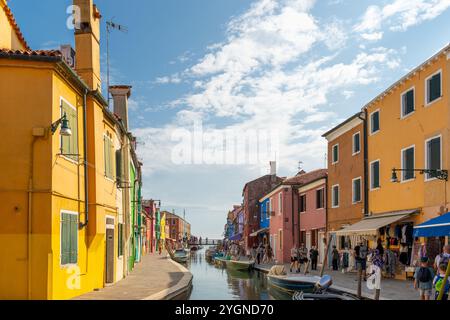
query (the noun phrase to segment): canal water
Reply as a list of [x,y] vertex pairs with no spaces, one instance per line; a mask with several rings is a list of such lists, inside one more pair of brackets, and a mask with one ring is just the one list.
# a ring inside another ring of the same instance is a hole
[[195,252],[191,252],[191,259],[187,266],[190,271],[193,275],[193,284],[190,296],[190,300],[281,300],[292,300],[291,296],[278,290],[268,286],[267,277],[264,273],[253,270],[248,272],[227,270],[226,268],[221,268],[207,262],[205,258],[205,248]]

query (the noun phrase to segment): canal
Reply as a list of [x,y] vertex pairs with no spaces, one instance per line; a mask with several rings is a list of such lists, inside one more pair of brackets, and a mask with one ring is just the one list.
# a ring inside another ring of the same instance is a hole
[[264,273],[253,270],[249,272],[235,271],[228,270],[225,268],[218,267],[213,264],[208,263],[205,258],[205,248],[195,252],[191,252],[191,258],[187,265],[188,268],[193,275],[193,284],[190,296],[190,300],[202,300],[206,299],[211,300],[292,300],[291,296],[270,287],[268,287],[267,277]]

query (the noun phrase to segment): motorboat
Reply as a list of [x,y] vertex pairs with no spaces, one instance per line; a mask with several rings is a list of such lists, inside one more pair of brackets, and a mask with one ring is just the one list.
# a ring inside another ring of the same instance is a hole
[[292,299],[295,300],[361,300],[357,296],[349,293],[343,292],[330,288],[332,284],[332,279],[329,275],[325,275],[315,285],[312,293],[310,292],[297,291],[293,294]]
[[235,260],[231,259],[229,260],[225,260],[225,262],[227,269],[236,270],[248,270],[252,269],[255,263],[255,261],[253,260]]
[[313,292],[316,285],[321,279],[321,277],[308,275],[295,275],[287,274],[285,270],[284,266],[274,266],[272,268],[267,276],[269,284],[277,289],[281,290],[286,292],[293,293],[297,291],[306,291]]

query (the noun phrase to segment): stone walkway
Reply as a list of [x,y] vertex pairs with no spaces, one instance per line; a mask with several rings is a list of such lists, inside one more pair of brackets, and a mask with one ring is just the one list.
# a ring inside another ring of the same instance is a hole
[[[381,295],[380,300],[419,300],[419,293],[414,288],[413,280],[406,280],[382,279],[381,288]],[[330,275],[333,280],[333,288],[351,293],[356,295],[358,282],[357,279],[357,272],[343,273],[340,271],[335,271],[325,268],[324,274]],[[363,281],[362,288],[362,296],[366,298],[373,299],[375,294],[374,290],[369,290],[366,285],[366,282]],[[255,265],[255,268],[264,272],[268,272],[273,265],[264,265]],[[319,270],[310,272],[311,275],[320,275],[320,266]],[[289,264],[284,265],[289,273]]]
[[104,288],[98,291],[91,292],[75,298],[75,300],[170,300],[187,294],[190,289],[192,280],[192,275],[187,269],[163,255],[154,254],[150,254],[143,257],[141,262],[137,264],[132,272],[124,279],[113,285]]

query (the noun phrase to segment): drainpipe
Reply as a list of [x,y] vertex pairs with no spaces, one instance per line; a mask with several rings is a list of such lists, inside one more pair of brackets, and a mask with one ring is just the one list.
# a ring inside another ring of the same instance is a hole
[[[363,122],[363,128],[364,134],[363,132],[364,162],[364,215],[367,216],[369,215],[369,192],[368,169],[368,139],[367,120],[368,118],[367,109],[364,109],[362,113],[358,116]],[[363,112],[364,116],[362,117]]]
[[89,204],[88,185],[89,181],[88,180],[88,159],[87,136],[87,99],[88,91],[86,88],[83,97],[83,138],[84,160],[84,181],[85,205],[85,222],[80,224],[81,228],[87,227],[89,220]]

